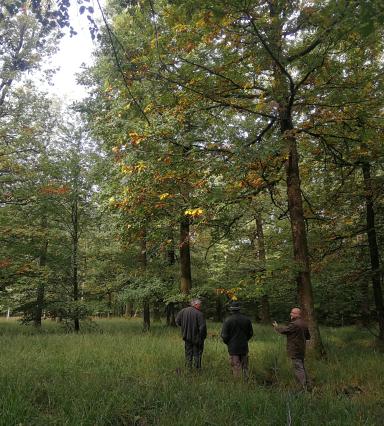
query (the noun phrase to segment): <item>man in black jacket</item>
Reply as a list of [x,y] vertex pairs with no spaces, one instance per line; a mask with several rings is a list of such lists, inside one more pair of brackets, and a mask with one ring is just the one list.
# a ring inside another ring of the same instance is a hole
[[190,369],[192,366],[192,361],[195,368],[200,369],[201,367],[201,360],[204,347],[204,341],[207,335],[206,321],[202,312],[201,311],[201,300],[195,299],[191,301],[191,306],[183,309],[176,315],[176,324],[181,327],[182,336],[185,343],[185,354],[186,364]]
[[240,313],[240,306],[238,302],[232,302],[230,308],[231,316],[226,319],[223,324],[221,335],[224,342],[228,347],[228,351],[230,356],[230,362],[233,374],[236,377],[240,377],[242,371],[244,379],[248,379],[248,342],[253,335],[252,323],[248,317]]

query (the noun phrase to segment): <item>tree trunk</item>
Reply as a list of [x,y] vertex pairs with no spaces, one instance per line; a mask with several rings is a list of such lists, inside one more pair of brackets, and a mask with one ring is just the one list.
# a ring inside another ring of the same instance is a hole
[[[78,274],[78,232],[79,226],[78,207],[77,194],[76,198],[73,202],[72,207],[72,224],[73,228],[72,233],[72,280],[73,299],[76,303],[79,299]],[[77,305],[76,310],[74,316],[74,328],[75,332],[78,332],[80,328],[80,323],[77,311]]]
[[264,46],[271,58],[274,78],[273,84],[275,101],[277,105],[279,123],[281,135],[287,145],[288,160],[286,162],[287,196],[293,244],[293,250],[295,266],[298,270],[296,279],[300,303],[311,334],[311,345],[320,356],[325,354],[315,313],[314,306],[309,261],[307,236],[303,211],[297,142],[293,132],[292,106],[296,94],[293,79],[285,67],[284,63],[283,38],[283,26],[281,16],[284,11],[284,2],[269,2],[269,7],[273,30],[270,37],[271,46]]
[[215,299],[215,319],[216,321],[221,322],[223,321],[223,303],[222,296],[219,294],[218,294]]
[[288,158],[286,162],[287,196],[293,244],[293,250],[295,266],[298,270],[296,278],[299,298],[304,315],[311,333],[311,345],[319,355],[326,355],[321,339],[314,308],[310,271],[307,238],[302,200],[297,142],[293,132],[292,106],[296,95],[296,88],[292,77],[285,66],[283,43],[283,25],[281,17],[284,12],[284,2],[268,2],[270,14],[272,21],[272,29],[269,46],[263,44],[266,51],[270,56],[272,62],[274,95],[278,113],[278,121],[282,138],[286,142]]
[[[141,268],[143,272],[144,276],[146,271],[147,265],[147,254],[146,235],[146,231],[144,228],[141,233],[140,246],[140,253],[139,257]],[[143,330],[145,331],[149,331],[150,329],[150,308],[149,301],[145,300],[144,299],[143,306]]]
[[112,311],[112,293],[109,289],[107,292],[107,304],[108,310],[107,317],[110,318]]
[[372,276],[372,282],[373,292],[379,329],[379,339],[384,341],[384,308],[382,291],[380,277],[380,257],[378,248],[375,224],[375,217],[373,196],[370,169],[370,163],[363,163],[362,168],[364,180],[366,209],[367,234],[369,247]]
[[[367,327],[371,321],[370,305],[369,286],[369,280],[363,279],[360,282],[360,292],[361,298],[359,303],[360,307],[359,317],[357,320],[357,324],[363,327]],[[364,248],[365,236],[362,234],[357,235],[357,240],[359,247],[359,257],[358,259],[359,263],[365,263],[366,259],[366,254]]]
[[154,322],[159,322],[161,321],[161,317],[160,310],[159,302],[156,301],[153,306],[153,316]]
[[[169,267],[173,266],[175,263],[176,258],[175,257],[175,253],[174,240],[173,229],[169,229],[169,238],[171,242],[167,249],[166,256],[166,260]],[[166,305],[166,322],[167,326],[176,327],[175,316],[175,309],[174,304],[175,303],[171,302]],[[173,283],[173,278],[172,281]]]
[[[44,281],[40,279],[38,283],[36,294],[36,304],[34,312],[34,326],[39,328],[41,325],[42,316],[44,307],[45,295],[45,285]],[[43,268],[46,265],[47,259],[48,242],[45,238],[41,246],[39,258],[39,267]],[[41,226],[44,231],[47,229],[48,224],[46,215],[43,215],[41,222]]]
[[183,294],[189,294],[192,287],[191,267],[190,246],[190,225],[188,216],[183,216],[180,222],[180,258],[181,280],[180,289]]
[[125,316],[127,317],[132,318],[134,314],[133,304],[131,302],[127,302],[129,303],[126,303],[125,308]]
[[[257,257],[260,264],[264,271],[266,267],[266,254],[264,238],[263,227],[263,222],[260,214],[259,213],[255,215],[256,226],[257,248]],[[264,289],[264,293],[261,297],[259,313],[260,313],[260,319],[262,324],[271,324],[270,309],[269,302],[269,298],[266,289]]]
[[[299,170],[299,164],[296,139],[293,137],[286,137],[289,148],[289,154],[286,166],[288,206],[290,218],[295,265],[298,269],[296,280],[298,289],[298,294],[302,310],[309,327],[311,335],[311,345],[319,355],[325,355],[325,351],[322,342],[318,325],[314,308],[308,249],[307,236],[304,217]],[[281,131],[283,135],[287,131],[292,130],[291,119],[282,121]]]
[[150,329],[150,305],[148,301],[144,301],[143,306],[143,331],[149,331]]
[[170,302],[166,307],[167,322],[167,326],[176,327],[174,303]]

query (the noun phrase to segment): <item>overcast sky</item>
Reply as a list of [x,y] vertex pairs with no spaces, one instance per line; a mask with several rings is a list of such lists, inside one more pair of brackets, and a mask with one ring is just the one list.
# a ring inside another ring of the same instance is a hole
[[[86,94],[85,90],[83,87],[76,84],[76,73],[80,72],[82,63],[89,65],[92,63],[92,52],[96,47],[96,42],[92,41],[88,26],[88,21],[85,13],[80,15],[79,10],[79,6],[72,0],[70,11],[70,17],[72,25],[78,34],[72,37],[67,34],[63,37],[60,43],[60,49],[52,59],[51,65],[55,67],[60,67],[53,79],[54,86],[50,86],[48,90],[64,100],[66,103],[83,98]],[[94,8],[94,18],[98,19],[100,14],[96,0],[91,0],[88,4]],[[99,2],[103,5],[104,1]]]

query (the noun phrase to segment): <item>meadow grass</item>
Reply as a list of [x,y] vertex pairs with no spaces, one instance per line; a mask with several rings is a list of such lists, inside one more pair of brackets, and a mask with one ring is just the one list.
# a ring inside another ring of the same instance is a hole
[[161,324],[153,324],[150,332],[143,334],[141,320],[112,319],[97,321],[78,335],[66,333],[61,326],[51,321],[45,321],[41,332],[12,320],[0,322],[1,355],[0,360],[0,425],[222,425],[380,425],[384,425],[384,354],[375,349],[370,335],[356,328],[322,329],[323,337],[328,353],[327,360],[319,360],[308,355],[307,368],[314,383],[313,393],[298,392],[285,351],[285,339],[272,331],[270,327],[254,326],[255,336],[250,343],[250,380],[246,383],[234,380],[230,372],[226,348],[219,338],[220,324],[210,323],[203,358],[203,370],[199,373],[185,371],[183,344],[178,330],[168,328]]

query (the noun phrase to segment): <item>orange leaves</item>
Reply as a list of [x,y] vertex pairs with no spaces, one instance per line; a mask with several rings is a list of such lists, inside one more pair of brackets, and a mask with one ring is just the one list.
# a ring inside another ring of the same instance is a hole
[[158,209],[165,207],[167,204],[163,202],[159,202],[157,203],[156,204],[155,202],[154,207]]
[[70,190],[70,189],[67,185],[57,186],[51,185],[47,185],[40,188],[40,192],[43,194],[50,195],[62,195],[67,194]]
[[170,171],[163,174],[157,173],[155,175],[155,179],[156,181],[161,183],[162,182],[173,181],[177,180],[178,176],[176,172],[172,171]]
[[132,145],[137,145],[141,143],[142,141],[146,139],[146,136],[144,135],[139,135],[139,134],[135,132],[130,132],[129,135],[130,141]]
[[11,262],[9,258],[4,258],[6,259],[0,259],[0,269],[4,269],[10,266],[12,262]]
[[200,188],[204,188],[204,187],[207,183],[207,179],[201,179],[194,183],[192,183],[192,187],[195,188],[199,189]]
[[252,170],[248,172],[246,176],[243,180],[239,182],[238,186],[242,188],[242,187],[249,186],[253,188],[260,189],[265,186],[265,183],[263,178],[256,172]]

